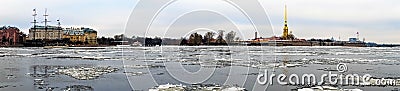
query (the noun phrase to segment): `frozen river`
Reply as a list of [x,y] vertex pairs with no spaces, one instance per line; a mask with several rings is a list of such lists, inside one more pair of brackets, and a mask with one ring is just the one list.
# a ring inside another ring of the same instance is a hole
[[[256,79],[259,73],[262,73],[265,69],[274,70],[274,74],[323,74],[328,72],[324,69],[335,69],[338,63],[346,63],[348,67],[347,73],[356,74],[370,74],[374,77],[382,78],[389,77],[400,77],[400,47],[394,47],[377,48],[373,47],[284,47],[262,46],[209,46],[199,47],[177,46],[162,46],[158,47],[90,47],[86,48],[80,47],[45,49],[47,48],[0,48],[0,91],[44,91],[47,89],[52,89],[56,91],[69,89],[75,89],[101,91],[118,91],[147,90],[152,87],[164,84],[181,84],[186,85],[198,83],[207,84],[234,85],[257,91],[266,89],[272,91],[289,91],[296,88],[296,86],[274,84],[268,86],[259,84]],[[397,86],[378,87],[368,86],[363,87],[349,86],[345,86],[342,88],[357,88],[367,91],[388,91],[398,88]],[[99,75],[93,75],[101,68],[114,68],[119,70],[112,72],[105,71]],[[92,79],[77,79],[77,77],[89,77],[88,75],[96,77]],[[44,82],[40,85],[35,84],[35,79],[40,79]],[[60,73],[61,70],[74,71],[78,73]],[[79,73],[85,75],[72,75]]]

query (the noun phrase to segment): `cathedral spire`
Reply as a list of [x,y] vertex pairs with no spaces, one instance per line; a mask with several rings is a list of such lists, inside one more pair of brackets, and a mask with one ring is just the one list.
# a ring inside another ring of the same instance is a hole
[[287,7],[285,3],[284,13],[284,17],[285,25],[287,25]]
[[286,40],[289,39],[289,33],[287,21],[287,7],[285,3],[284,12],[284,25],[282,38]]

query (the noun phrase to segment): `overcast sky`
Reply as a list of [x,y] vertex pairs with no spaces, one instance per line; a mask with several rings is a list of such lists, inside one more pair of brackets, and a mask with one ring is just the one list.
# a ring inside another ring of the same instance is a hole
[[[289,22],[289,29],[299,38],[329,38],[333,37],[336,39],[340,38],[345,41],[350,37],[356,37],[356,32],[360,32],[360,39],[365,38],[366,40],[381,43],[400,43],[400,0],[285,0],[259,0],[265,11],[267,11],[271,22],[265,25],[265,29],[259,30],[262,37],[268,37],[274,35],[281,35],[283,24],[283,12],[285,1],[288,8]],[[0,25],[5,25],[16,26],[26,33],[31,26],[32,16],[32,10],[36,8],[39,15],[43,15],[45,8],[48,9],[49,18],[52,22],[50,23],[55,25],[59,17],[63,26],[80,26],[93,28],[99,31],[99,36],[111,36],[124,33],[133,9],[140,9],[145,12],[151,5],[140,8],[135,8],[137,4],[138,0],[2,0],[0,7]],[[178,38],[187,33],[193,30],[194,27],[212,27],[209,29],[239,30],[243,38],[250,38],[254,36],[254,32],[245,27],[251,24],[239,13],[234,13],[238,11],[228,5],[217,3],[213,0],[207,0],[187,1],[179,4],[171,5],[169,9],[160,13],[160,18],[156,18],[154,26],[156,28],[151,28],[149,32],[151,32],[156,36],[174,36]],[[216,13],[204,12],[204,11],[192,13],[181,17],[170,27],[176,31],[166,34],[158,34],[159,29],[168,24],[163,22],[173,21],[172,16],[179,16],[178,11],[183,11],[193,9],[206,6],[211,10],[224,10],[225,15],[219,15]],[[135,30],[133,34],[138,35],[143,35],[142,30]],[[232,28],[229,26],[246,26],[243,28]],[[234,20],[229,22],[223,22],[230,19]],[[38,17],[40,21],[43,20],[43,17]],[[215,26],[203,25],[205,24],[210,24]],[[140,22],[141,19],[134,19]],[[249,13],[254,11],[245,11]],[[199,1],[205,2],[200,4]],[[157,2],[158,0],[152,0]]]

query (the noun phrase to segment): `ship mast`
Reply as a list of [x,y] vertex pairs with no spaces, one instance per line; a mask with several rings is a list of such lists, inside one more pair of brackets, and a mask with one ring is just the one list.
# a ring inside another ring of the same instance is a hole
[[61,27],[60,19],[57,19],[58,24],[57,24],[60,29]]
[[47,39],[48,34],[47,29],[48,31],[48,27],[47,23],[52,21],[48,21],[47,17],[49,16],[47,13],[47,7],[45,10],[45,14],[43,15],[45,18],[45,20],[43,21],[45,24],[45,38],[43,39]]
[[33,8],[33,16],[32,14],[33,18],[33,22],[30,23],[33,23],[33,31],[32,29],[33,35],[33,40],[36,40],[36,34],[35,36],[36,32],[35,34],[36,30],[36,23],[38,23],[36,20],[37,13],[35,8],[34,10]]
[[61,39],[61,33],[60,33],[62,30],[61,26],[60,19],[57,19],[58,25],[58,38]]

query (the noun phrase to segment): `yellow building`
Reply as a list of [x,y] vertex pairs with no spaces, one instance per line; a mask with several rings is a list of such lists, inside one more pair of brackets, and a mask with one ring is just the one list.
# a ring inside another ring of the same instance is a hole
[[85,28],[83,29],[86,42],[90,45],[97,45],[98,44],[97,41],[97,31],[93,30],[94,29]]
[[64,39],[68,39],[71,40],[69,41],[73,43],[84,44],[93,45],[97,45],[97,31],[94,30],[89,28],[85,28],[81,27],[83,28],[65,28],[64,31],[63,37]]
[[63,38],[65,39],[69,39],[71,42],[75,43],[80,42],[85,43],[85,39],[84,35],[64,35]]

